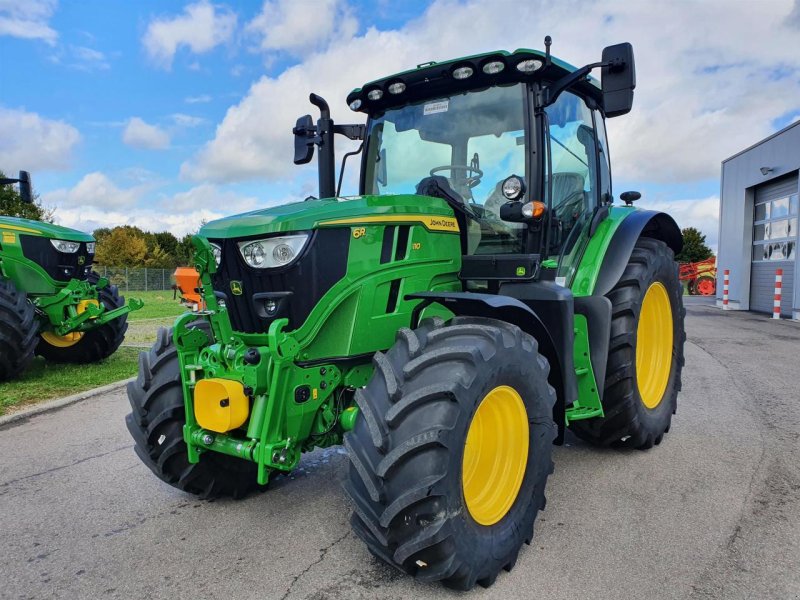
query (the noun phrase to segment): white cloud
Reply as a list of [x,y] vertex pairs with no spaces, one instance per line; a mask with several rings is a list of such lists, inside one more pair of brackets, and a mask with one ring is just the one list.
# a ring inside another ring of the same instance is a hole
[[266,0],[260,13],[246,25],[245,31],[258,39],[260,49],[267,51],[285,51],[295,55],[303,55],[311,51],[325,48],[333,39],[349,39],[355,34],[358,24],[345,0],[317,0],[313,2],[300,0]]
[[89,47],[70,45],[62,46],[56,48],[48,58],[52,63],[81,71],[89,72],[106,70],[110,69],[110,64],[107,57],[104,53]]
[[[507,0],[491,2],[438,0],[419,18],[398,31],[379,31],[373,28],[356,37],[334,37],[328,45],[275,77],[263,76],[253,84],[244,98],[228,110],[215,135],[181,170],[183,177],[200,180],[238,181],[250,178],[283,179],[298,173],[292,163],[291,128],[297,116],[314,110],[306,100],[311,90],[328,98],[335,118],[342,122],[364,120],[345,109],[344,98],[351,88],[428,60],[441,60],[500,48],[541,47],[545,33],[554,36],[553,54],[578,65],[599,60],[603,45],[630,40],[636,52],[638,86],[632,114],[608,121],[615,179],[662,182],[684,182],[719,177],[720,161],[772,132],[774,119],[800,109],[800,82],[796,74],[800,68],[800,30],[791,27],[792,0],[776,0],[754,20],[750,5],[714,0],[673,3],[643,3],[615,0],[600,3],[567,0],[556,5],[539,0],[523,3]],[[514,23],[527,23],[531,27],[508,27],[511,13]],[[268,45],[280,46],[266,35],[263,39]]]
[[208,103],[213,99],[211,95],[205,94],[194,96],[187,96],[184,100],[187,104]]
[[83,231],[90,232],[102,227],[113,227],[123,225],[136,226],[143,230],[155,232],[168,231],[179,237],[196,232],[202,223],[221,218],[225,215],[212,210],[202,209],[179,215],[172,214],[157,210],[144,208],[123,211],[115,210],[106,210],[94,207],[71,207],[58,209],[55,215],[56,222],[60,225]]
[[42,194],[42,198],[45,204],[57,207],[59,217],[62,213],[62,209],[73,207],[92,207],[99,210],[116,209],[134,206],[152,186],[145,183],[128,188],[120,188],[106,175],[100,172],[93,172],[86,175],[72,188],[62,188]]
[[244,196],[212,184],[202,184],[172,195],[156,194],[156,188],[164,184],[146,171],[139,173],[126,173],[126,178],[139,182],[129,187],[118,186],[107,174],[99,172],[88,173],[74,187],[58,189],[42,194],[43,204],[56,207],[55,218],[59,224],[85,231],[92,231],[100,227],[112,227],[120,225],[133,225],[147,231],[169,231],[179,236],[195,232],[203,221],[209,221],[261,207],[256,197]]
[[207,52],[218,46],[231,40],[236,30],[237,16],[228,7],[214,5],[205,0],[185,6],[183,14],[173,17],[156,18],[150,22],[142,40],[148,56],[160,67],[167,69],[171,67],[176,52],[181,48],[188,48],[192,53],[199,54]]
[[64,121],[47,119],[35,113],[19,109],[9,109],[0,107],[0,131],[4,132],[0,137],[0,169],[8,173],[12,173],[22,169],[34,172],[50,169],[60,169],[68,166],[74,148],[81,138],[77,129]]
[[140,149],[165,149],[169,147],[170,143],[170,137],[168,133],[156,126],[147,123],[139,117],[132,117],[128,122],[123,132],[122,138],[124,143],[132,147]]
[[175,113],[171,115],[173,121],[177,126],[184,127],[195,127],[200,125],[206,122],[205,118],[179,113]]
[[661,211],[671,215],[681,229],[688,227],[693,227],[700,230],[706,237],[706,243],[716,254],[718,245],[719,221],[719,199],[716,195],[694,200],[670,200],[648,201],[644,198],[636,205],[642,208]]
[[254,197],[243,197],[229,190],[223,190],[212,184],[201,184],[186,191],[177,193],[170,197],[163,200],[162,205],[167,211],[184,213],[210,207],[220,208],[224,207],[225,214],[235,214],[259,208],[259,201]]
[[26,39],[40,39],[51,45],[55,45],[59,33],[49,26],[49,20],[55,11],[57,4],[55,0],[0,0],[0,36],[4,35],[14,37]]

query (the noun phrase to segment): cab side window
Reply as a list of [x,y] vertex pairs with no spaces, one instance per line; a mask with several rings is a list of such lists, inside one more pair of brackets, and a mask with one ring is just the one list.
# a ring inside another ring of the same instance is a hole
[[551,240],[558,248],[568,239],[571,232],[587,213],[591,212],[598,202],[597,143],[592,112],[580,97],[564,91],[555,103],[546,109],[548,126],[547,139],[549,144],[550,178],[545,188],[551,193],[548,201],[555,228]]
[[602,114],[597,110],[593,111],[595,120],[595,128],[597,135],[599,178],[600,185],[599,190],[599,199],[601,203],[610,203],[612,199],[612,186],[611,181],[610,158],[607,137],[604,120]]

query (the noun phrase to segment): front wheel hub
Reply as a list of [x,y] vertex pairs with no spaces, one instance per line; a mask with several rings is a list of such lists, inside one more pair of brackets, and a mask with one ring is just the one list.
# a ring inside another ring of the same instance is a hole
[[673,321],[671,303],[666,287],[659,281],[655,281],[649,286],[643,300],[637,328],[636,357],[636,380],[640,396],[644,405],[649,409],[655,409],[661,402],[667,387],[672,364],[673,334]]
[[529,442],[529,426],[526,408],[519,393],[509,386],[501,385],[490,391],[481,401],[473,417],[467,434],[462,464],[462,485],[465,502],[472,518],[481,525],[490,526],[500,521],[513,506],[523,481],[528,460]]

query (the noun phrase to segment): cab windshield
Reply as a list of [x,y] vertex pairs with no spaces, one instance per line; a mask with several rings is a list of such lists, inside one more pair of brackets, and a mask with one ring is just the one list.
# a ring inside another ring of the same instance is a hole
[[421,180],[432,175],[445,176],[456,195],[476,218],[468,220],[468,254],[524,253],[524,224],[501,221],[499,214],[500,206],[507,201],[501,191],[501,183],[512,174],[526,178],[525,89],[522,83],[438,98],[387,111],[369,120],[363,192],[374,195],[413,194]]

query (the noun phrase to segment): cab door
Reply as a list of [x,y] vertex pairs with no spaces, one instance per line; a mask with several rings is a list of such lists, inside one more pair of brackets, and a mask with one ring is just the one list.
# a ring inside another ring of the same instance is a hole
[[[546,157],[544,190],[549,216],[545,240],[544,257],[558,261],[557,283],[569,287],[588,240],[589,224],[599,203],[610,201],[610,173],[605,140],[605,132],[602,121],[580,96],[565,90],[556,102],[545,109],[544,130]],[[603,134],[598,136],[598,125]]]

